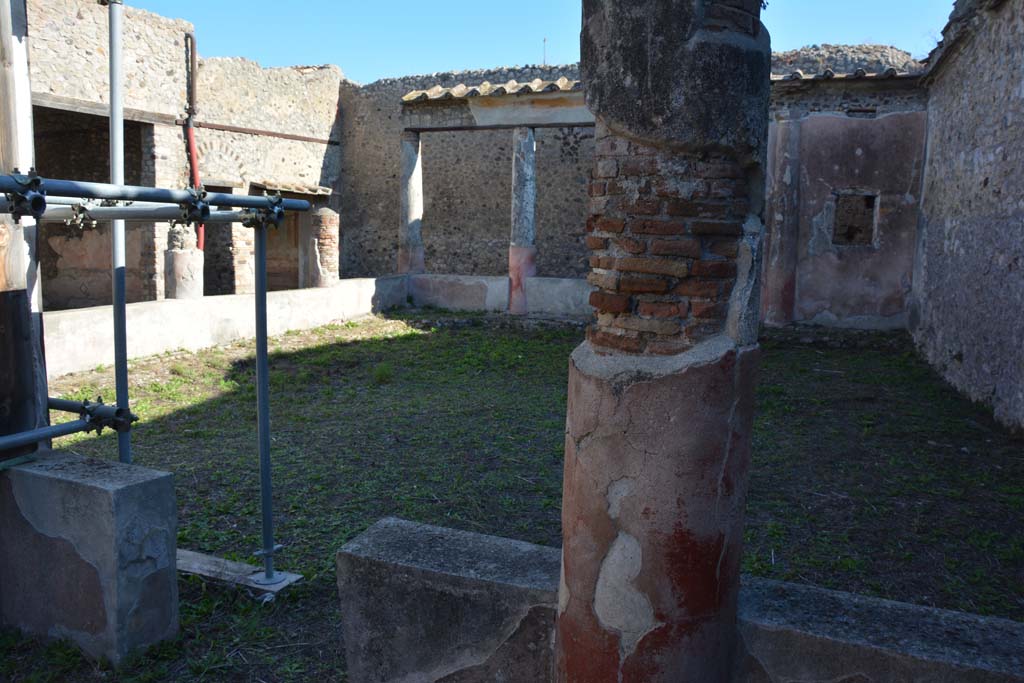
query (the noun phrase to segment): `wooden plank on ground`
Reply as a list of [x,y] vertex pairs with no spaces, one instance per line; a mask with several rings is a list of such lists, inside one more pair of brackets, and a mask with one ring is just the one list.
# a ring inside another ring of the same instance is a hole
[[197,575],[207,578],[247,587],[263,592],[275,594],[302,579],[302,575],[278,571],[274,574],[282,579],[278,582],[269,586],[257,583],[256,579],[262,576],[263,570],[257,566],[184,549],[177,549],[177,571]]

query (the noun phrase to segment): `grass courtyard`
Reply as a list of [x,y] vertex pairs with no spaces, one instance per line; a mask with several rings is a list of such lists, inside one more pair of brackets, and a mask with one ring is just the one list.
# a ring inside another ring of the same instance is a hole
[[[514,325],[505,320],[417,311],[390,318],[372,318],[271,339],[271,404],[276,536],[286,547],[277,564],[306,578],[271,602],[261,602],[243,590],[181,576],[181,636],[112,671],[85,661],[70,645],[41,643],[0,631],[0,681],[343,681],[344,665],[334,571],[334,551],[380,517],[389,516],[558,545],[568,355],[583,337],[580,327]],[[1024,621],[1024,443],[995,425],[988,411],[961,398],[915,355],[905,335],[784,330],[767,332],[756,419],[744,570],[750,574]],[[259,544],[259,488],[255,444],[255,399],[252,343],[199,352],[172,354],[132,363],[133,408],[142,418],[134,432],[135,463],[175,473],[179,509],[179,547],[250,562]],[[54,381],[50,394],[79,399],[113,396],[112,371],[100,368]],[[117,458],[114,437],[71,437],[58,444],[95,457]]]

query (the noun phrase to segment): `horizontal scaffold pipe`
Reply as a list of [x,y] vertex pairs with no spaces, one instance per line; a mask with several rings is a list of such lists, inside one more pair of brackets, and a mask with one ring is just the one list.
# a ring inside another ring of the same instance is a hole
[[40,428],[16,434],[0,436],[0,453],[12,449],[42,441],[87,431],[95,427],[86,419],[79,419],[57,425]]
[[[190,204],[196,197],[190,190],[176,190],[135,186],[53,179],[40,177],[38,190],[55,196],[121,201],[141,201],[178,204]],[[276,198],[267,197],[218,193],[207,193],[203,199],[205,203],[214,206],[260,209],[272,207]],[[25,176],[0,176],[0,193],[11,194],[20,194],[26,190]],[[286,211],[308,211],[311,205],[307,200],[282,199],[279,206]]]
[[[49,221],[82,219],[95,221],[122,220],[133,222],[170,221],[185,221],[182,208],[174,205],[109,207],[59,205],[48,207],[40,220]],[[211,211],[208,216],[203,218],[203,222],[214,223],[242,222],[251,218],[252,214],[248,209],[238,211]]]
[[[145,202],[134,202],[126,206],[97,206],[81,200],[61,197],[51,198],[47,197],[48,207],[38,220],[47,221],[63,221],[82,220],[93,221],[124,220],[130,222],[187,222],[184,210],[180,207],[172,204]],[[203,222],[216,223],[245,223],[258,221],[258,212],[249,208],[235,211],[212,211],[203,218]],[[12,203],[0,197],[0,215],[13,213]]]

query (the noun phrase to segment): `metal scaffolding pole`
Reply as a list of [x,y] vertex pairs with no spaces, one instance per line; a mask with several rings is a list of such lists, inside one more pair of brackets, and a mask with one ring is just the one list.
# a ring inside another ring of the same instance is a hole
[[264,575],[255,580],[261,584],[274,584],[280,581],[274,570],[274,555],[278,548],[274,544],[273,528],[270,443],[268,341],[267,336],[267,274],[266,270],[267,240],[267,223],[261,222],[255,226],[255,284],[257,405],[258,449],[261,485],[262,531],[263,548],[259,551],[264,563]]
[[[124,183],[124,131],[122,81],[122,44],[123,0],[101,0],[109,9],[110,149],[110,166],[111,184],[120,185]],[[118,408],[129,411],[128,373],[127,368],[125,221],[119,219],[112,222],[112,261],[113,307],[116,401]],[[120,462],[130,463],[132,459],[130,431],[118,432],[118,452]]]
[[0,452],[39,442],[86,431],[95,427],[87,420],[79,419],[57,425],[39,428],[10,435],[0,436]]

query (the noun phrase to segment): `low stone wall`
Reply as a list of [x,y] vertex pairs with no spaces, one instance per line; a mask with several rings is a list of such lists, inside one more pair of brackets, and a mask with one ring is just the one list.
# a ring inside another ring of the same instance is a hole
[[338,586],[345,614],[342,620],[349,679],[363,683],[390,681],[442,681],[467,683],[471,681],[515,681],[524,683],[548,681],[552,666],[553,640],[560,559],[559,550],[501,538],[434,527],[391,518],[382,520],[348,544],[337,555]]
[[[278,335],[288,331],[309,329],[337,321],[355,318],[409,304],[452,310],[506,312],[508,304],[508,278],[441,275],[377,277],[339,280],[328,286],[268,293],[268,334]],[[127,306],[128,358],[139,358],[177,350],[194,351],[255,337],[254,297],[246,294],[134,303]],[[113,363],[111,307],[105,306],[44,313],[44,321],[48,376],[54,377]],[[587,300],[592,288],[583,279],[527,278],[528,316],[584,318],[592,314]]]
[[[130,304],[127,308],[128,358],[144,357],[181,349],[193,351],[255,337],[254,297],[250,295],[229,295],[191,300],[168,300]],[[339,320],[351,319],[406,304],[406,279],[401,277],[344,280],[332,287],[274,292],[268,293],[268,333],[278,335],[290,330],[308,329]],[[44,313],[45,340],[48,376],[53,377],[113,363],[112,314],[110,306]]]
[[[454,310],[502,312],[508,311],[509,299],[509,277],[499,277],[435,274],[409,275],[409,296],[413,305]],[[526,315],[583,318],[588,318],[593,314],[588,300],[593,287],[583,278],[551,278],[538,277],[524,279],[527,308]]]
[[[383,519],[337,552],[337,572],[349,676],[363,683],[408,681],[472,683],[498,680],[546,681],[550,679],[554,621],[558,591],[558,550],[506,539],[391,519]],[[734,683],[771,683],[777,681],[856,681],[860,683],[1011,683],[1024,681],[1024,623],[900,603],[808,586],[744,576],[739,596],[738,627],[743,650],[736,655]]]

